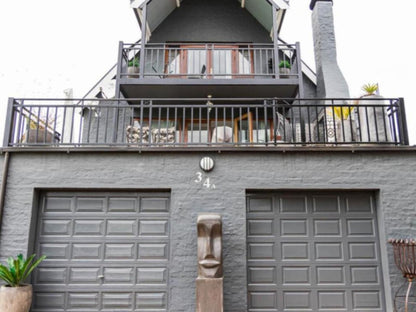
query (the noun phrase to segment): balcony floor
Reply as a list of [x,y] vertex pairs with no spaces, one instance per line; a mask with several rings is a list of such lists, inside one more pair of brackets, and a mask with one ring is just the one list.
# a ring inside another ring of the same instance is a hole
[[216,98],[226,98],[230,97],[247,98],[270,98],[274,97],[287,98],[295,98],[298,92],[299,82],[297,79],[178,79],[174,78],[164,79],[152,79],[148,78],[142,79],[124,78],[120,80],[120,89],[125,98],[204,98],[210,95]]

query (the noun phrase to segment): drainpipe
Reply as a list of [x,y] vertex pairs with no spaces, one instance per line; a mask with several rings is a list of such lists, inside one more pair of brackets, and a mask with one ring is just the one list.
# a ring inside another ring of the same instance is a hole
[[0,232],[1,234],[2,221],[4,208],[6,191],[7,180],[9,168],[10,155],[8,151],[6,151],[5,154],[3,167],[2,178],[2,182],[0,192]]

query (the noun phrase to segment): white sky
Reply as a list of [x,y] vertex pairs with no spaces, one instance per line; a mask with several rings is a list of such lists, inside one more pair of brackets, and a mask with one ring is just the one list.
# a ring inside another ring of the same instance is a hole
[[[64,98],[63,89],[74,88],[74,97],[82,97],[117,60],[118,41],[135,42],[140,36],[138,24],[127,0],[74,0],[70,1],[56,0],[2,0],[0,4],[0,141],[3,135],[5,114],[8,97],[49,97]],[[416,46],[414,42],[416,27],[414,13],[416,9],[416,0],[334,0],[335,27],[338,51],[338,62],[349,84],[351,97],[361,96],[361,86],[366,83],[378,81],[383,97],[405,97],[410,140],[412,144],[416,144],[416,87],[415,83],[416,63]],[[311,0],[291,0],[291,7],[287,14],[281,37],[288,42],[300,42],[303,59],[314,69],[313,48],[309,4]]]

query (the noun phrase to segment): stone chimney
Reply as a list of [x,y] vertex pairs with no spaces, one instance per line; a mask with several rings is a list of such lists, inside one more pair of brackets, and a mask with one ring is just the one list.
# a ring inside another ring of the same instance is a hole
[[333,17],[332,0],[312,0],[310,6],[312,13],[312,20],[314,43],[315,56],[317,79],[317,96],[323,98],[349,98],[349,89],[346,81],[338,65],[337,60],[336,46],[335,37]]

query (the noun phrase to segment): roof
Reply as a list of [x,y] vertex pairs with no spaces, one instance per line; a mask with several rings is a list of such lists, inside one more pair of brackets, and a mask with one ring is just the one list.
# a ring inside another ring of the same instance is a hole
[[[150,34],[179,6],[183,0],[130,0],[131,4],[141,28],[142,23],[141,21],[142,17],[141,7],[148,1],[147,14],[147,32]],[[278,32],[280,30],[285,12],[289,7],[288,0],[234,0],[240,2],[241,6],[245,8],[269,33],[272,30],[273,24],[272,10],[271,9],[272,5],[279,9],[278,14]]]

